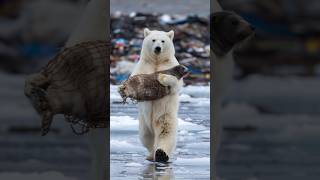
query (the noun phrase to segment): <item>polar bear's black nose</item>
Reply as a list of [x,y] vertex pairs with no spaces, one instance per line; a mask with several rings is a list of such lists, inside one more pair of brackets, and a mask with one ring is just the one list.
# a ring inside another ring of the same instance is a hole
[[156,46],[154,51],[157,55],[158,54],[161,52],[161,47],[157,46],[157,48]]

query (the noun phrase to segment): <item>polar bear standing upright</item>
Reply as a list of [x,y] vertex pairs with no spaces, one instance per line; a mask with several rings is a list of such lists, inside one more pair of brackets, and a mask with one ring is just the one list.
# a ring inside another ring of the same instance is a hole
[[[167,96],[154,101],[139,102],[138,106],[139,110],[139,136],[142,143],[148,150],[150,154],[147,158],[148,160],[160,162],[167,162],[176,145],[177,123],[177,115],[179,104],[178,93],[183,84],[182,79],[177,82],[177,88]],[[173,43],[174,31],[167,32],[159,31],[150,31],[147,27],[144,31],[144,38],[139,62],[137,64],[131,76],[139,74],[149,74],[171,68],[179,64],[175,56],[175,51]]]

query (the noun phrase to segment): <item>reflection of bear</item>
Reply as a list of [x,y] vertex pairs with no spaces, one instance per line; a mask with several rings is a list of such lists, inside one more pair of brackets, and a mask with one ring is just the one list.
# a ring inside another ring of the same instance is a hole
[[[138,102],[139,110],[139,134],[141,142],[148,150],[150,154],[147,158],[148,160],[152,160],[165,162],[169,160],[169,157],[174,149],[176,144],[177,119],[177,115],[179,103],[178,96],[178,91],[182,85],[182,80],[179,80],[177,86],[177,92],[172,92],[168,95],[160,99],[152,101]],[[131,76],[139,74],[151,74],[155,72],[169,69],[180,64],[175,57],[175,51],[173,41],[174,32],[152,31],[145,29],[140,59]]]
[[148,179],[165,180],[171,180],[175,179],[175,177],[174,172],[172,167],[170,167],[170,164],[168,164],[164,165],[164,164],[151,163],[147,165],[143,171],[142,174],[143,179]]
[[129,98],[135,101],[148,101],[160,99],[169,94],[176,91],[175,87],[178,83],[180,79],[184,77],[189,73],[187,68],[183,65],[179,65],[174,67],[167,70],[162,71],[158,71],[154,73],[150,74],[141,74],[132,76],[128,79],[122,83],[118,90],[119,93],[123,99],[124,104],[127,98]]

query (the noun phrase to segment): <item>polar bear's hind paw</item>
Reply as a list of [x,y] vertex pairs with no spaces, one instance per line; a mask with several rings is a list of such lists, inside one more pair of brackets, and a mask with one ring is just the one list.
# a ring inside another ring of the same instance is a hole
[[169,159],[168,155],[161,149],[157,149],[156,153],[155,154],[155,161],[158,162],[167,162]]

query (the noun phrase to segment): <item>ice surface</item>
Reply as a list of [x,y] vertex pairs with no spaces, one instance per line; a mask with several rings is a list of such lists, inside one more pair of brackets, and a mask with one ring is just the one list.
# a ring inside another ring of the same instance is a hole
[[128,142],[124,140],[112,140],[111,138],[110,143],[111,148],[111,153],[129,153],[146,152],[146,149],[141,146],[141,144],[133,144]]
[[209,167],[210,165],[210,158],[208,157],[205,157],[201,158],[177,158],[177,161],[176,159],[175,164],[180,165],[197,166],[202,166]]
[[210,86],[187,86],[182,89],[182,94],[187,94],[191,96],[191,97],[198,98],[210,98]]
[[110,127],[111,131],[138,131],[138,120],[134,119],[133,117],[127,116],[110,116]]
[[[136,119],[132,117],[128,116],[110,116],[110,129],[112,129],[112,131],[138,131],[138,129],[139,121]],[[178,117],[178,121],[179,127],[178,125],[178,130],[185,130],[194,131],[198,131],[206,129],[204,126],[189,122],[188,121],[193,121],[189,118],[187,122],[183,120],[179,118]]]
[[169,164],[162,164],[154,163],[144,160],[148,154],[147,149],[142,145],[139,139],[138,130],[139,123],[138,118],[137,105],[130,103],[125,105],[120,103],[121,99],[117,91],[117,86],[111,85],[110,89],[111,95],[111,116],[110,121],[111,137],[111,179],[154,179],[155,176],[159,179],[183,179],[187,180],[196,179],[209,179],[210,169],[210,144],[210,139],[209,119],[210,121],[209,108],[210,104],[209,95],[209,87],[196,87],[188,86],[183,88],[180,97],[180,106],[178,122],[178,136],[177,147]]

